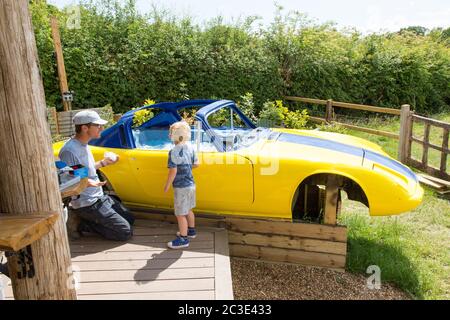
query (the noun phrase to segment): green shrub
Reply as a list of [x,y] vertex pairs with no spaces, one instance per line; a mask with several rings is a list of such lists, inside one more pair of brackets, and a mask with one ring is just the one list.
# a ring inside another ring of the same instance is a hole
[[307,124],[309,117],[306,109],[299,111],[290,111],[287,107],[283,106],[282,100],[277,100],[275,101],[268,101],[264,104],[262,109],[259,115],[259,122],[261,126],[270,127],[284,127],[294,129],[298,129],[305,128]]
[[134,114],[133,121],[133,127],[138,127],[140,126],[149,120],[153,117],[153,113],[148,109],[143,109],[138,111],[137,110]]
[[240,97],[241,100],[236,102],[239,108],[243,113],[246,116],[252,121],[255,122],[257,121],[257,118],[255,114],[255,107],[253,99],[253,94],[249,92],[246,93]]
[[219,18],[208,22],[204,27],[194,24],[191,18],[177,18],[157,9],[146,15],[138,14],[134,0],[83,1],[81,9],[81,29],[66,28],[67,13],[43,1],[32,1],[30,6],[46,96],[47,104],[62,110],[61,100],[48,16],[58,16],[69,88],[75,92],[73,108],[94,108],[112,104],[116,113],[124,113],[130,105],[137,106],[144,97],[152,96],[161,101],[174,101],[186,99],[211,98],[241,100],[242,92],[253,92],[254,114],[260,112],[265,101],[273,101],[287,95],[301,96],[397,108],[408,102],[417,113],[437,113],[450,109],[450,51],[448,30],[434,29],[424,35],[408,32],[362,35],[355,31],[337,31],[333,24],[314,24],[304,14],[286,13],[279,7],[271,27],[254,27],[255,19],[251,17],[229,26]]
[[337,123],[325,124],[327,123],[323,123],[319,125],[316,125],[316,129],[320,130],[321,131],[333,132],[343,134],[348,134],[348,132],[347,128],[346,128],[341,125]]

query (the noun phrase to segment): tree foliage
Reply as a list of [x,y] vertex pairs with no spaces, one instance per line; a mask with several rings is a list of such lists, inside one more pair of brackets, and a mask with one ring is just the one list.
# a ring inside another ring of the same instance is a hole
[[75,93],[74,108],[101,107],[110,103],[116,112],[123,112],[134,106],[138,106],[147,97],[162,101],[202,98],[225,98],[240,101],[243,93],[253,93],[255,114],[261,111],[264,102],[277,100],[286,95],[301,96],[399,108],[401,104],[410,103],[418,113],[435,113],[450,108],[450,61],[449,30],[436,29],[428,31],[415,27],[396,33],[362,35],[354,30],[339,31],[331,24],[316,25],[301,13],[284,13],[280,7],[270,27],[254,27],[255,18],[251,17],[235,24],[225,24],[220,17],[202,26],[193,23],[192,18],[176,18],[157,8],[145,15],[137,12],[134,0],[120,1],[116,0],[94,1],[85,0],[81,8],[81,29],[67,29],[68,13],[41,1],[32,2],[31,9],[47,101],[48,105],[62,109],[48,16],[56,15],[59,21],[69,86]]

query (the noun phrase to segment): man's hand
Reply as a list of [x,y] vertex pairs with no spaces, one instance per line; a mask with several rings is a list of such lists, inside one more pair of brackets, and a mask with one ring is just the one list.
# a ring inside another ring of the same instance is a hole
[[103,186],[108,182],[106,181],[102,181],[104,182],[97,181],[90,179],[88,179],[88,187],[99,187]]
[[115,161],[111,160],[110,158],[106,157],[102,160],[102,163],[106,166],[117,163],[119,161],[119,157],[117,154]]

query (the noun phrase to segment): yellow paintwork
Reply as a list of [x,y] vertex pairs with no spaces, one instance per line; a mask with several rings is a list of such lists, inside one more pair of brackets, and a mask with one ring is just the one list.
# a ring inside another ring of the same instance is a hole
[[[295,191],[302,181],[313,174],[326,173],[342,175],[351,179],[360,185],[368,198],[371,216],[399,214],[411,210],[420,204],[424,192],[419,184],[384,166],[366,161],[362,164],[361,157],[331,150],[293,143],[268,140],[261,140],[251,146],[237,151],[227,153],[213,152],[199,152],[200,167],[193,171],[197,189],[197,203],[196,212],[292,219],[292,204]],[[121,157],[117,164],[100,169],[114,187],[114,190],[124,203],[155,208],[173,209],[173,192],[164,193],[163,189],[167,176],[167,167],[168,151],[161,151],[130,149],[116,149],[90,146],[96,161],[103,159],[104,152],[113,151]],[[363,139],[339,134],[316,131],[301,130],[275,129],[281,132],[318,137],[364,148],[388,156],[379,146]],[[63,143],[54,144],[54,152],[56,157]]]

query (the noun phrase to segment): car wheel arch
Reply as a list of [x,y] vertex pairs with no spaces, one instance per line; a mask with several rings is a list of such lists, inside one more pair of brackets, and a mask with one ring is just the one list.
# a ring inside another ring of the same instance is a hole
[[[327,180],[329,176],[335,176],[339,177],[340,185],[339,189],[344,190],[347,194],[349,199],[363,203],[370,211],[370,201],[368,197],[363,184],[352,176],[345,173],[339,172],[324,171],[322,172],[316,172],[306,177],[300,182],[296,188],[291,201],[291,213],[293,219],[299,219],[298,215],[296,216],[295,210],[299,200],[300,193],[306,190],[305,186],[320,186],[325,185]],[[306,197],[310,194],[305,194]]]
[[121,200],[119,196],[116,193],[112,185],[107,177],[105,173],[100,170],[97,170],[97,174],[99,178],[100,181],[107,181],[107,185],[106,183],[103,187],[104,194],[106,194],[116,198],[117,200],[121,202]]

